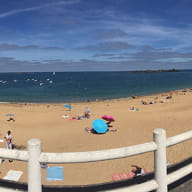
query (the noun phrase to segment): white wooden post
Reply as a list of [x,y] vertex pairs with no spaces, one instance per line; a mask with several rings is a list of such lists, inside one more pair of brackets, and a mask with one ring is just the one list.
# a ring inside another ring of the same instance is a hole
[[157,146],[157,150],[155,150],[154,155],[154,163],[155,179],[158,184],[158,190],[157,188],[156,192],[167,192],[167,175],[166,158],[166,133],[164,129],[158,128],[159,129],[155,129],[153,133],[154,142],[155,142]]
[[41,141],[38,139],[32,139],[28,141],[28,151],[29,155],[28,164],[28,192],[42,192],[41,179],[41,168],[39,160],[41,152]]

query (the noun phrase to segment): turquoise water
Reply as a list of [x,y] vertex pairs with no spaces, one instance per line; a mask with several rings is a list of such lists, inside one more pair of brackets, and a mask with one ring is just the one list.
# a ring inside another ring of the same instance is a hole
[[192,87],[192,70],[184,70],[178,72],[146,73],[120,72],[58,72],[54,74],[45,72],[46,73],[0,73],[0,102],[71,102],[86,101],[121,98],[136,95],[146,95],[164,92],[179,89]]

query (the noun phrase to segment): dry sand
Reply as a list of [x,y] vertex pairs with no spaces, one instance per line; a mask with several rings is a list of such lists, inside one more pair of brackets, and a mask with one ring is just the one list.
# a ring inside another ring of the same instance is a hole
[[[173,136],[191,130],[192,120],[192,92],[173,91],[172,99],[166,99],[167,93],[141,97],[134,99],[121,99],[81,103],[72,103],[72,110],[68,111],[63,104],[32,104],[10,103],[0,103],[0,110],[0,139],[3,139],[7,131],[11,129],[14,144],[21,148],[21,150],[25,150],[27,146],[27,141],[32,138],[38,138],[42,140],[42,152],[81,152],[116,148],[151,142],[153,139],[153,130],[157,128],[162,128],[166,130],[167,137]],[[153,171],[153,152],[132,157],[114,160],[98,162],[75,164],[66,164],[62,165],[64,169],[64,181],[46,181],[46,172],[42,169],[42,183],[53,185],[78,185],[99,183],[111,181],[112,174],[117,173],[126,172],[130,170],[132,164],[136,164],[146,168],[149,171]],[[92,121],[106,114],[115,117],[116,121],[112,123],[113,127],[117,129],[117,132],[108,132],[101,135],[88,133],[83,129],[86,127],[91,127]],[[168,148],[167,153],[167,159],[170,164],[175,163],[192,156],[192,149],[191,151],[192,140]],[[0,178],[4,177],[9,170],[20,170],[24,172],[20,180],[27,183],[27,162],[14,161],[10,163],[6,159],[0,166]],[[80,113],[83,114],[85,107],[91,108],[91,115],[90,119],[75,120],[69,121],[73,117],[77,117]],[[16,119],[16,122],[8,122],[6,114],[13,113]],[[155,104],[146,105],[140,104],[142,100],[147,102],[156,101]],[[130,111],[129,108],[134,106],[140,111]],[[0,143],[0,147],[5,147],[5,143]],[[67,115],[70,117],[64,118],[62,115]],[[49,166],[58,166],[50,164]]]

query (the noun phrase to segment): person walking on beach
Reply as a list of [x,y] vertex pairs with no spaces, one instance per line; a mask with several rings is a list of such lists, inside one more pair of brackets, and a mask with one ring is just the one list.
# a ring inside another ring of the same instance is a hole
[[[13,149],[12,138],[11,131],[8,131],[5,137],[4,137],[6,140],[6,145],[7,149],[13,150],[11,149]],[[11,163],[14,161],[11,159],[9,159],[9,162]]]
[[12,140],[11,130],[10,132],[9,130],[4,138],[6,139],[7,150],[8,149],[13,149]]

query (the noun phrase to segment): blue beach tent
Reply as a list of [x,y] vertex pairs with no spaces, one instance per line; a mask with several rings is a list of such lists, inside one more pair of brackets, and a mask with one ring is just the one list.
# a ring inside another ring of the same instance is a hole
[[108,128],[107,124],[105,123],[106,122],[101,119],[97,119],[93,121],[92,124],[92,128],[98,133],[103,133],[107,132]]

